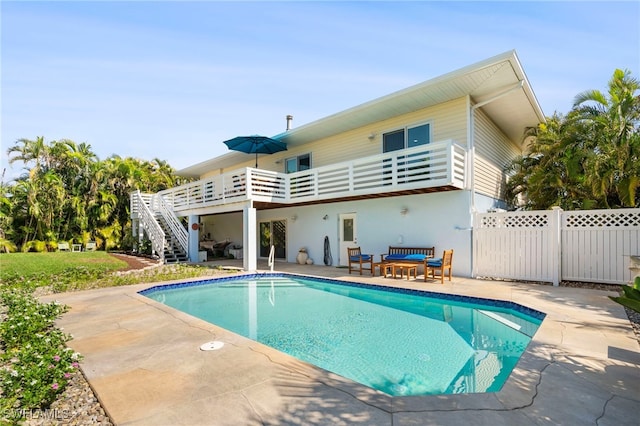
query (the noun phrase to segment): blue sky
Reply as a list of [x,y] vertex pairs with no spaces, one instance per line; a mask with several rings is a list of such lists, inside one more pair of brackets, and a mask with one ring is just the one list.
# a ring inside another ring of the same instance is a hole
[[1,1],[1,21],[1,168],[7,167],[5,181],[22,173],[21,165],[8,166],[6,151],[20,138],[68,139],[88,143],[102,160],[113,154],[146,159],[160,158],[179,169],[228,152],[222,141],[243,134],[275,135],[285,130],[285,115],[293,114],[293,127],[302,125],[515,48],[545,114],[568,113],[575,95],[589,89],[604,90],[615,68],[629,69],[640,78],[640,1],[434,2],[167,2],[135,1],[131,2]]

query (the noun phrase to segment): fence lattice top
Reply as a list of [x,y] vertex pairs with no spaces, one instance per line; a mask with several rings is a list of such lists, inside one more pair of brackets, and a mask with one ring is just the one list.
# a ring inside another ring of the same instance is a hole
[[526,213],[519,212],[515,213],[490,213],[480,215],[480,223],[477,225],[481,228],[542,228],[548,226],[549,220],[548,214],[544,212]]
[[[590,228],[640,229],[640,209],[612,209],[606,210],[562,211],[560,216],[563,229]],[[544,228],[550,225],[553,210],[547,211],[515,212],[489,213],[478,214],[477,228],[483,229],[500,228]]]
[[565,212],[563,226],[566,228],[585,228],[614,227],[618,228],[623,227],[640,227],[640,209],[622,209],[618,211],[614,210],[608,210],[600,212],[596,211],[578,212]]

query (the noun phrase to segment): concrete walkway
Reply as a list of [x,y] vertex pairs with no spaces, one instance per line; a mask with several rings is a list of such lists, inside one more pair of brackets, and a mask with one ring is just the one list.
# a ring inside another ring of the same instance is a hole
[[[59,301],[72,307],[57,323],[75,337],[68,345],[84,355],[83,371],[111,419],[119,425],[524,425],[640,425],[640,349],[623,308],[608,299],[610,292],[529,284],[454,278],[452,283],[413,281],[348,274],[346,270],[331,266],[276,264],[276,271],[310,275],[512,301],[543,311],[548,315],[502,390],[498,393],[415,397],[391,397],[300,361],[280,352],[155,302],[136,293],[151,285],[138,285],[56,295],[42,299]],[[226,345],[218,351],[200,351],[200,345],[213,340],[223,341]]]

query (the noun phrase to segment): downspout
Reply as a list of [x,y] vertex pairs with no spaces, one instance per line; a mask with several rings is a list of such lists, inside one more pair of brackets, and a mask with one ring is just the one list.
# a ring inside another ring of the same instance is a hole
[[470,208],[471,218],[471,255],[472,277],[476,277],[476,270],[473,252],[473,243],[474,217],[476,212],[475,197],[475,124],[475,111],[480,108],[516,90],[522,89],[525,81],[520,79],[517,83],[490,98],[470,106],[471,100],[470,95],[467,95],[467,107],[469,111],[468,130],[469,152],[469,163],[468,167],[469,173],[469,184],[471,192]]

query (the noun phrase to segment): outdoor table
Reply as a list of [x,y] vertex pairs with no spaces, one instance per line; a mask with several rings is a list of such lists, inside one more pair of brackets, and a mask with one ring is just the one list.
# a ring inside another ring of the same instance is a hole
[[375,276],[375,269],[378,268],[380,269],[380,276],[387,277],[387,273],[388,273],[393,276],[393,267],[392,263],[384,261],[380,261],[382,262],[373,262],[371,272],[372,272],[372,276]]
[[414,279],[418,278],[417,277],[417,270],[418,264],[414,263],[398,262],[389,264],[392,266],[392,274],[394,278],[397,278],[397,272],[399,269],[401,279],[406,269],[407,279],[409,281],[412,271]]

